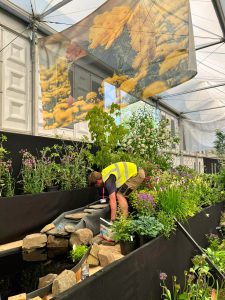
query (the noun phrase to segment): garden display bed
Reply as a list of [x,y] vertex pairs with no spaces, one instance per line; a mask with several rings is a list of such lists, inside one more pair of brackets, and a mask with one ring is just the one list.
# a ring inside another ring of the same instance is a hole
[[[63,300],[75,299],[84,300],[91,298],[93,300],[116,300],[114,299],[133,300],[156,300],[161,299],[161,292],[159,276],[160,272],[164,272],[168,274],[168,278],[175,274],[178,278],[183,278],[183,272],[189,268],[191,259],[197,252],[196,248],[194,247],[182,232],[178,229],[174,235],[168,240],[161,236],[149,242],[120,260],[113,263],[89,278],[61,294],[56,298]],[[206,234],[215,233],[218,225],[225,202],[222,202],[207,208],[195,216],[189,219],[188,223],[183,225],[201,247],[205,247],[207,244]]]
[[96,189],[88,188],[78,190],[50,192],[33,195],[29,195],[31,194],[15,196],[10,198],[6,197],[0,197],[0,244],[11,242],[24,238],[27,234],[39,231],[44,226],[64,212],[85,206],[97,200],[98,196]]

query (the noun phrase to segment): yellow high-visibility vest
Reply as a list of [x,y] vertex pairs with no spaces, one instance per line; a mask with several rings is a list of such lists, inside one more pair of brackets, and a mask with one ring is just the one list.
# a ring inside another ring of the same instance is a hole
[[117,162],[119,163],[112,164],[102,170],[102,178],[104,183],[107,180],[111,174],[115,175],[116,179],[116,187],[118,188],[122,186],[128,179],[137,175],[137,168],[136,164],[128,162]]

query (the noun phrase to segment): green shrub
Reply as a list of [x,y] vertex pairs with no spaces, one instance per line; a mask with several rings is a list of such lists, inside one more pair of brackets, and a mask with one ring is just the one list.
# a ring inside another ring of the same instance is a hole
[[138,219],[135,220],[135,229],[137,233],[138,234],[144,236],[155,237],[159,235],[162,231],[164,226],[154,217],[148,216],[141,215],[143,216],[139,216]]
[[70,252],[70,256],[74,263],[75,262],[80,261],[87,251],[88,249],[89,248],[85,245],[78,245],[74,247]]

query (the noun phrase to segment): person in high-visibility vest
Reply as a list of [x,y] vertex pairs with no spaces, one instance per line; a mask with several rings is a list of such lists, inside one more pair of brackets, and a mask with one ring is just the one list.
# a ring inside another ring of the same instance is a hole
[[111,209],[111,221],[114,221],[116,218],[117,204],[117,200],[123,215],[126,217],[128,214],[128,205],[126,197],[142,183],[145,177],[145,173],[142,168],[138,168],[136,164],[129,162],[119,162],[110,165],[104,169],[100,172],[95,171],[90,174],[88,178],[90,185],[94,185],[98,187],[102,187],[108,192],[109,196],[109,201]]

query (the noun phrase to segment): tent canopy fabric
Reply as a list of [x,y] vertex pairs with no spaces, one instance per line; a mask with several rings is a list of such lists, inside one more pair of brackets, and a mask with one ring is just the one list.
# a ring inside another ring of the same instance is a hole
[[[221,83],[225,83],[225,63],[224,54],[225,46],[224,43],[196,51],[197,61],[197,76],[190,81],[172,89],[160,95],[165,103],[178,111],[183,112],[191,111],[204,108],[211,108],[223,106],[225,102],[224,98],[225,86],[223,86],[196,93],[191,93],[187,95],[172,96],[170,95],[197,89],[199,85],[206,86],[212,86]],[[222,31],[211,0],[190,0],[192,24],[193,25],[195,48],[220,40],[223,36]],[[86,0],[80,1],[72,0],[55,11],[44,17],[42,21],[46,23],[55,30],[60,32],[68,28],[77,23],[89,15],[107,1],[105,0],[98,0],[92,1]],[[41,15],[41,14],[62,1],[63,0],[8,0],[23,9],[30,14]],[[196,121],[201,120],[213,121],[219,117],[224,118],[225,107],[209,111],[204,111],[187,115],[185,116]],[[225,7],[224,1],[219,1],[224,11]],[[161,3],[158,0],[154,3]],[[137,1],[131,1],[134,3]]]
[[[193,78],[175,87],[158,94],[160,101],[175,110],[181,113],[186,119],[189,127],[186,131],[190,131],[190,125],[200,124],[198,129],[203,135],[209,129],[211,123],[211,131],[224,128],[225,114],[225,58],[224,60],[225,50],[224,39],[224,35],[217,16],[213,4],[215,2],[220,5],[223,16],[225,16],[225,2],[221,0],[190,0],[189,2],[187,1],[174,1],[178,3],[182,2],[186,4],[190,2],[191,14],[194,36],[195,49],[199,49],[205,45],[216,43],[214,45],[195,51],[197,62],[197,75]],[[102,0],[89,1],[87,0],[80,1],[50,0],[9,0],[31,14],[40,15],[61,2],[68,2],[63,6],[41,18],[41,21],[47,24],[58,32],[69,33],[73,25],[91,18],[98,8],[110,1]],[[79,41],[81,48],[89,53],[88,45],[81,36],[81,41]],[[145,0],[144,3],[153,3],[159,6],[163,1],[158,0],[150,1]],[[135,98],[124,94],[123,97],[131,99],[135,102]],[[103,59],[104,63],[108,64],[109,55]],[[88,44],[95,49],[95,40]],[[134,5],[138,2],[136,1],[127,1]],[[161,37],[165,38],[168,33],[164,32]],[[214,134],[211,132],[211,147]],[[68,39],[74,39],[72,35],[68,34]],[[107,44],[102,41],[102,46],[107,47]],[[102,56],[92,52],[92,60],[94,55]],[[112,91],[113,87],[108,86]],[[108,73],[110,68],[106,68]],[[114,91],[115,95],[118,96],[115,90]],[[203,126],[207,123],[207,128]],[[148,14],[151,10],[152,9],[148,9]],[[108,47],[111,42],[108,41]],[[223,26],[225,27],[224,21]]]
[[[50,129],[65,126],[71,123],[83,120],[85,113],[95,105],[105,105],[109,96],[107,84],[114,86],[119,93],[126,93],[135,97],[126,97],[126,102],[116,96],[114,102],[124,105],[128,105],[134,101],[148,98],[188,80],[196,75],[195,55],[189,6],[188,1],[184,0],[177,2],[172,2],[168,0],[162,0],[158,2],[151,0],[109,0],[81,21],[59,33],[39,40],[39,46],[43,112],[46,129]],[[86,91],[78,86],[76,82],[79,78],[77,63],[82,62],[87,65],[93,64],[100,70],[105,73],[102,77],[102,82],[97,90],[92,86],[86,87]],[[62,77],[66,83],[62,88]],[[46,86],[46,80],[52,83]]]

